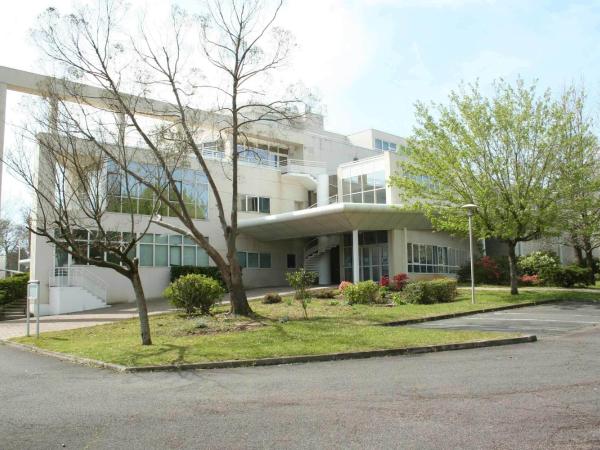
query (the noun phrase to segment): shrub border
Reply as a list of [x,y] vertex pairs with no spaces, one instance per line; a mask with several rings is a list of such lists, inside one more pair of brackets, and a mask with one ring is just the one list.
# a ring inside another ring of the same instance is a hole
[[137,373],[144,372],[217,369],[247,367],[267,366],[302,363],[358,359],[364,359],[374,357],[411,355],[447,351],[472,349],[535,342],[538,338],[534,335],[524,335],[517,337],[485,340],[427,346],[397,348],[377,350],[310,355],[275,357],[256,359],[234,360],[181,364],[138,366],[127,366],[46,350],[30,345],[3,340],[4,344],[21,350],[25,350],[46,356],[81,365],[107,369],[123,373]]

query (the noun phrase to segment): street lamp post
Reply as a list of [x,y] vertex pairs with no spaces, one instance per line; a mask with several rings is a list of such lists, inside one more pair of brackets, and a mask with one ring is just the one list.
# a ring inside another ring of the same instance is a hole
[[468,218],[469,232],[469,242],[470,258],[471,280],[471,296],[472,304],[476,303],[475,302],[475,291],[474,268],[473,241],[472,224],[472,217],[478,206],[474,204],[466,204],[461,207],[466,209]]

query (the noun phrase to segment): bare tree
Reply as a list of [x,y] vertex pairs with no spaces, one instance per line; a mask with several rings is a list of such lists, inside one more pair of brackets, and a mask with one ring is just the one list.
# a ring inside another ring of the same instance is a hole
[[[218,267],[230,292],[231,313],[245,315],[251,314],[242,278],[242,270],[236,258],[236,240],[238,236],[238,165],[241,153],[250,151],[245,146],[248,134],[265,124],[292,124],[305,115],[305,104],[289,90],[287,98],[273,98],[273,75],[286,61],[292,42],[289,33],[273,26],[283,2],[267,3],[257,0],[208,1],[202,17],[191,16],[174,7],[168,25],[149,31],[142,25],[138,35],[123,31],[119,24],[124,10],[120,3],[106,0],[99,9],[85,8],[64,16],[50,8],[41,18],[37,38],[45,54],[65,69],[64,76],[71,81],[88,81],[105,91],[101,99],[91,97],[68,82],[62,86],[62,96],[79,105],[92,104],[96,107],[119,112],[128,131],[133,134],[147,147],[148,157],[164,174],[168,188],[166,192],[121,164],[120,168],[151,190],[158,201],[170,206],[169,213],[179,221],[167,220],[160,214],[152,222],[190,237],[202,247]],[[197,225],[176,175],[177,169],[186,166],[192,159],[205,174],[217,212],[218,220],[226,246],[225,255],[221,254]],[[221,166],[209,162],[203,148],[208,127],[224,147]],[[110,159],[118,162],[111,148],[83,129],[78,129],[80,133]],[[231,189],[230,206],[218,184],[225,177]],[[141,119],[145,115],[162,121],[149,128]],[[201,111],[197,105],[214,98],[213,105]],[[166,99],[165,103],[150,100],[152,92]],[[195,65],[199,60],[203,71]],[[125,88],[132,94],[122,94]]]
[[[135,294],[140,324],[141,341],[144,346],[152,344],[146,301],[139,270],[139,261],[136,255],[136,246],[150,226],[150,218],[131,213],[120,215],[118,223],[108,217],[111,194],[117,191],[126,203],[140,196],[139,183],[124,174],[120,166],[129,166],[135,157],[135,151],[124,146],[122,137],[111,144],[111,153],[114,160],[110,160],[91,142],[82,140],[73,129],[76,123],[78,128],[85,128],[68,109],[60,106],[55,95],[51,99],[61,113],[56,112],[49,126],[54,132],[34,134],[30,128],[24,128],[22,139],[32,139],[39,147],[39,159],[37,163],[20,147],[10,152],[4,161],[12,172],[34,192],[35,207],[27,227],[31,233],[44,237],[58,249],[71,255],[79,263],[112,269],[130,280]],[[153,200],[149,207],[152,214],[160,206]],[[160,180],[160,175],[155,171],[144,176]],[[82,244],[82,232],[86,237],[86,243]],[[113,231],[117,228],[128,231]],[[44,120],[38,118],[41,125]]]
[[14,253],[17,249],[26,243],[26,238],[25,227],[16,223],[10,219],[2,218],[0,221],[0,248],[6,257],[8,258],[10,254]]

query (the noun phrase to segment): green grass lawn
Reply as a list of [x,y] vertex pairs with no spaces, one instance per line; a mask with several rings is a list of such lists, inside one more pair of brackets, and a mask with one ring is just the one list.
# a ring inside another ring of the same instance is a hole
[[126,365],[145,365],[259,358],[280,356],[301,355],[407,347],[462,342],[515,335],[489,332],[432,330],[401,327],[382,327],[377,325],[386,322],[521,303],[540,302],[556,299],[575,299],[600,300],[600,294],[571,291],[524,291],[518,297],[511,297],[508,292],[500,291],[478,292],[477,305],[470,305],[469,291],[461,290],[457,301],[450,304],[385,306],[347,305],[342,302],[329,300],[313,300],[309,306],[309,320],[304,320],[298,302],[285,302],[273,305],[264,305],[258,301],[251,304],[257,316],[253,318],[230,317],[223,307],[217,308],[213,317],[189,319],[178,313],[173,313],[151,316],[151,323],[154,345],[145,348],[139,344],[139,329],[137,320],[126,320],[110,324],[65,331],[45,333],[39,338],[17,338],[17,342],[33,344],[45,349]]

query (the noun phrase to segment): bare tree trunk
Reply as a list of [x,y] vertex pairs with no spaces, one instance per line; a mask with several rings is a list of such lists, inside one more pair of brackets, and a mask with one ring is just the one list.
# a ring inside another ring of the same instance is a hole
[[152,345],[147,306],[145,296],[138,269],[136,263],[136,266],[132,273],[131,279],[135,294],[140,324],[140,328],[142,343],[142,345]]
[[518,283],[517,264],[516,251],[515,251],[517,242],[512,241],[508,241],[508,249],[509,271],[510,277],[511,295],[518,295]]
[[230,293],[230,313],[238,315],[249,316],[252,312],[252,311],[248,302],[246,292],[243,284],[242,273],[242,269],[236,259],[230,262],[230,281],[229,285]]

